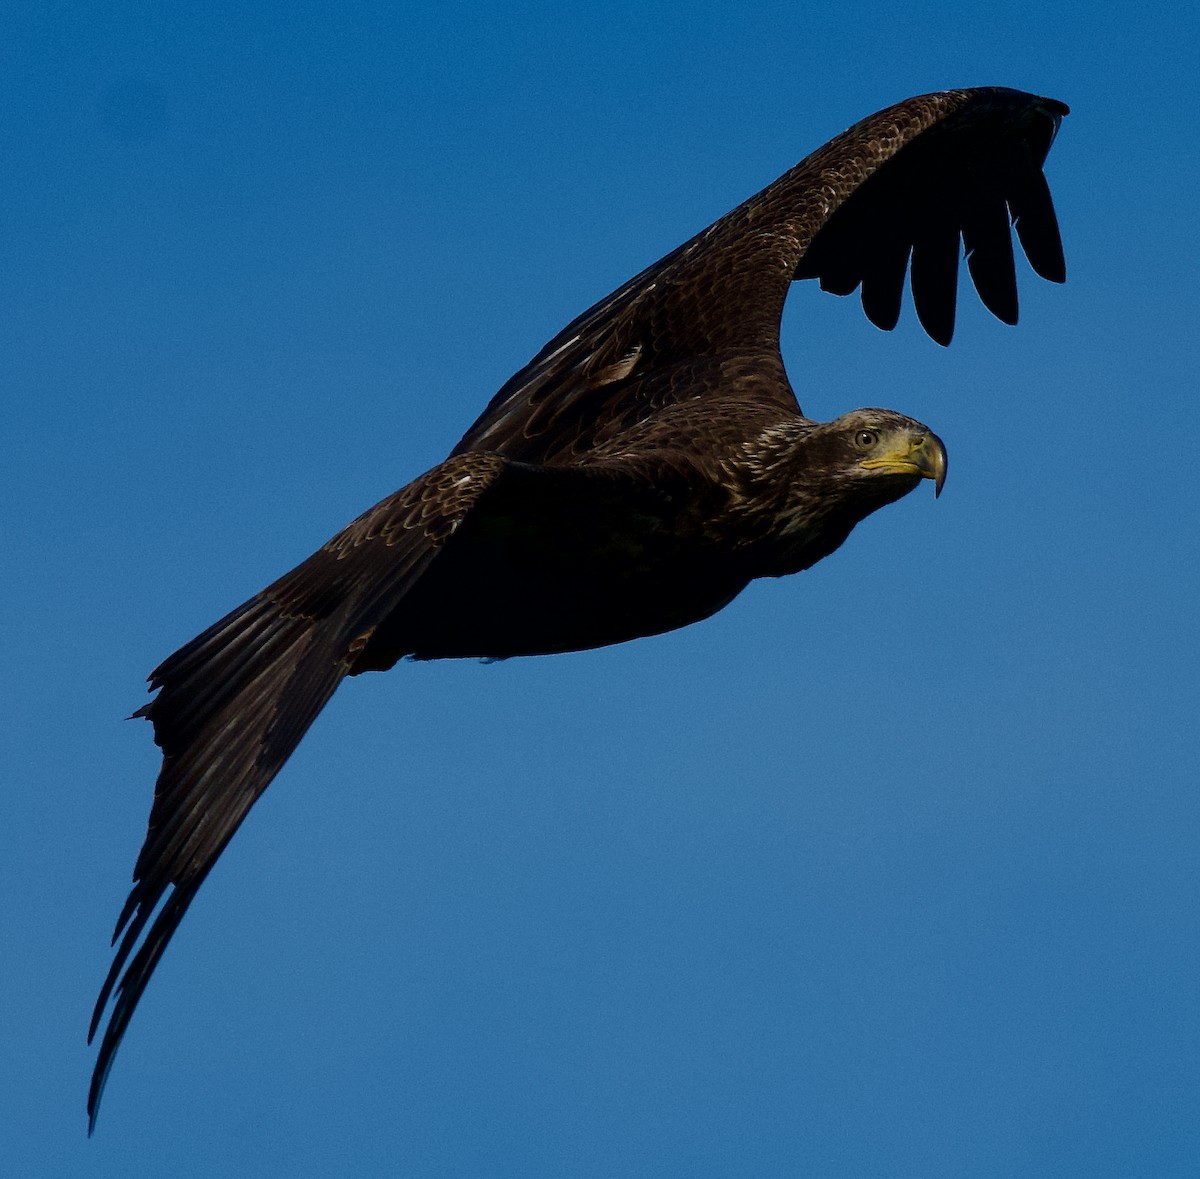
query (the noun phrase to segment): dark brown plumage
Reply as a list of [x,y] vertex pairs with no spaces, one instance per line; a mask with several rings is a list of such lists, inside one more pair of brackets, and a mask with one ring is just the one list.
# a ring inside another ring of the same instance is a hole
[[932,477],[940,491],[946,463],[943,445],[928,428],[888,410],[859,410],[826,424],[805,419],[790,388],[779,352],[779,320],[790,280],[812,278],[839,295],[861,287],[865,314],[882,329],[895,327],[910,256],[913,298],[921,324],[942,345],[953,335],[960,243],[984,304],[1006,323],[1018,318],[1011,222],[1035,272],[1056,282],[1065,278],[1061,243],[1042,166],[1066,106],[1016,91],[987,87],[915,97],[864,120],[573,321],[501,389],[446,461],[365,513],[312,556],[169,657],[150,677],[158,695],[136,715],[149,717],[163,755],[147,835],[115,936],[121,939],[95,1009],[89,1041],[115,995],[88,1096],[91,1125],[119,1042],[158,959],[215,860],[345,675],[391,667],[400,658],[499,657],[590,648],[683,626],[720,610],[754,578],[796,572],[833,552],[862,518]]

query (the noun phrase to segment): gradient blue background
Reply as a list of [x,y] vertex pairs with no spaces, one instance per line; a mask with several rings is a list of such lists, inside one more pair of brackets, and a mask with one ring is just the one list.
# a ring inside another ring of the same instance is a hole
[[[1155,5],[1151,15],[1053,2],[965,6],[630,4],[428,8],[423,5],[23,4],[0,17],[0,360],[4,513],[0,1135],[11,1176],[1188,1176],[1200,1173],[1200,804],[1197,800],[1197,24],[1190,5]],[[158,760],[147,725],[125,721],[158,659],[307,554],[359,511],[442,458],[501,382],[572,316],[862,116],[912,93],[987,82],[1060,96],[1074,106],[1049,162],[1071,274],[1064,288],[1022,274],[1022,325],[1006,329],[966,294],[950,351],[929,342],[908,307],[896,333],[878,333],[850,301],[795,287],[784,321],[784,353],[803,406],[817,418],[880,403],[929,421],[949,444],[951,477],[937,505],[926,488],[872,518],[835,557],[803,576],[754,586],[726,612],[694,629],[601,652],[493,665],[413,665],[346,683],[213,873],[151,985],[116,1064],[95,1140],[84,1141],[85,1027],[145,822]]]

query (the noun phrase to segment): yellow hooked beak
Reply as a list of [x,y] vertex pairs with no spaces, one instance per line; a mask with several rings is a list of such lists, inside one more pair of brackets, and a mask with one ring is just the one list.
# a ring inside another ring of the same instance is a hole
[[935,480],[935,497],[940,496],[947,472],[947,455],[943,442],[929,430],[917,433],[905,433],[895,439],[896,447],[886,454],[863,460],[860,465],[867,470],[883,469],[898,473],[908,473]]

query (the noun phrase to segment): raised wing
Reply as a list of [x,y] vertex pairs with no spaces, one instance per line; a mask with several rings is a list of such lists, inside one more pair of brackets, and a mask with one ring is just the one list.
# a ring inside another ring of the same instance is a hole
[[927,94],[892,106],[851,127],[757,194],[576,318],[502,387],[453,451],[490,450],[531,463],[560,460],[651,416],[669,402],[704,395],[720,383],[706,377],[734,359],[754,359],[771,379],[759,383],[753,394],[797,409],[779,358],[779,324],[788,285],[793,279],[818,278],[825,289],[844,295],[862,285],[865,313],[882,329],[895,327],[910,254],[912,287],[919,318],[933,339],[946,345],[953,333],[960,242],[965,243],[971,276],[986,306],[1005,322],[1016,322],[1017,306],[1010,219],[1035,271],[1054,282],[1065,278],[1061,242],[1042,166],[1066,108],[1063,103],[1000,87]]

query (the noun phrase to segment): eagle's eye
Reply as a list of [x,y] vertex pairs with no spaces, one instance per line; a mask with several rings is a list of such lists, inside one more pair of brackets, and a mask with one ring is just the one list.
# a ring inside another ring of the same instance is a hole
[[874,446],[878,441],[879,436],[875,430],[864,429],[857,432],[855,436],[855,444],[861,449],[868,449]]

